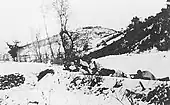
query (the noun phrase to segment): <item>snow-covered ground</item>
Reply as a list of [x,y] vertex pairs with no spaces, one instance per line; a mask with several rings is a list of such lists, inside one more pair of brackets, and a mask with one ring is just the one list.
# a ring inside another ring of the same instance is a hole
[[46,64],[38,63],[23,62],[19,63],[20,62],[5,62],[1,61],[0,64],[0,75],[10,74],[11,72],[11,74],[14,73],[18,72],[19,73],[24,73],[24,74],[32,72],[40,72],[41,71],[46,67],[48,66]]
[[111,56],[103,57],[96,60],[104,67],[111,68],[116,70],[120,70],[126,73],[136,73],[139,69],[143,70],[147,70],[151,72],[157,77],[163,77],[167,76],[170,77],[170,52],[155,52],[153,53],[134,54],[126,55]]
[[[67,72],[62,70],[63,67],[55,65],[52,67],[55,71],[55,74],[53,76],[49,74],[44,77],[43,79],[38,82],[34,73],[37,73],[47,68],[49,68],[47,64],[35,63],[28,63],[4,62],[0,62],[0,75],[10,74],[15,73],[22,73],[26,76],[26,80],[24,84],[10,89],[4,90],[0,90],[0,103],[3,105],[45,105],[45,103],[48,105],[123,105],[121,104],[127,105],[131,105],[127,100],[123,100],[122,103],[117,99],[121,99],[123,95],[123,91],[126,89],[133,89],[139,87],[139,80],[124,79],[120,78],[104,77],[103,82],[100,87],[94,87],[94,90],[89,90],[90,92],[102,87],[109,88],[109,90],[113,88],[117,81],[122,80],[123,82],[123,87],[115,89],[116,93],[108,93],[109,97],[102,95],[97,96],[94,94],[89,94],[91,95],[84,94],[86,88],[71,91],[67,91],[67,87],[72,77],[80,76],[78,75],[80,74]],[[118,70],[120,70],[126,73],[136,73],[136,70],[140,69],[144,70],[148,70],[152,72],[157,77],[161,77],[170,76],[169,69],[170,56],[170,52],[161,52],[159,53],[155,53],[135,55],[128,55],[110,56],[98,59],[97,60],[101,65],[108,68],[112,68]],[[152,88],[156,82],[152,81],[140,80],[146,88]],[[32,87],[31,82],[36,84],[37,85]],[[79,84],[78,80],[76,83]],[[82,76],[84,75],[79,75]]]
[[[66,85],[69,81],[65,78],[69,77],[70,73],[66,71],[60,71],[62,70],[62,66],[54,66],[53,69],[55,69],[55,75],[46,75],[43,79],[38,82],[37,83],[36,77],[31,73],[37,73],[45,69],[45,68],[49,68],[48,65],[36,63],[25,63],[7,62],[1,62],[1,75],[5,75],[13,73],[21,73],[25,75],[25,76],[29,76],[30,78],[27,77],[25,83],[22,85],[9,89],[4,90],[0,90],[0,104],[3,105],[51,105],[91,105],[93,104],[98,105],[102,103],[105,104],[107,103],[112,104],[113,102],[118,104],[119,102],[116,100],[110,103],[111,100],[108,101],[100,100],[104,97],[97,97],[93,95],[86,95],[85,96],[83,92],[70,92],[66,90]],[[31,86],[31,82],[35,82],[36,86]],[[77,74],[72,74],[75,75]]]

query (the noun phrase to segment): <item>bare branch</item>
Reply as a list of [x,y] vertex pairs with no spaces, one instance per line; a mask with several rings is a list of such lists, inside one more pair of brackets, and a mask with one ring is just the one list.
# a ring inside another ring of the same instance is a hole
[[56,0],[53,2],[53,6],[55,10],[56,11],[59,18],[60,23],[62,31],[63,30],[65,30],[67,26],[68,18],[68,13],[69,5],[68,0]]

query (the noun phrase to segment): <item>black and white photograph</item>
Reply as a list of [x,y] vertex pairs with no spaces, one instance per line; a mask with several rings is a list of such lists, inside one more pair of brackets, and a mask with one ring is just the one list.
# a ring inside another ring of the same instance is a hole
[[0,0],[0,86],[0,105],[170,105],[170,0]]

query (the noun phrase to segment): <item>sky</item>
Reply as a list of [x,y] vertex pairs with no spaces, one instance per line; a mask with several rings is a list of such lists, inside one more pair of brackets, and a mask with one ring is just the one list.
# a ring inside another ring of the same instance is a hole
[[[68,25],[70,30],[86,26],[102,26],[107,28],[111,28],[117,30],[121,30],[119,29],[124,28],[129,24],[132,17],[137,16],[143,19],[151,15],[155,15],[157,13],[161,11],[161,8],[166,7],[166,0],[69,0],[70,4],[69,18]],[[44,22],[42,13],[41,8],[43,1],[41,0],[0,0],[0,36],[1,34],[0,43],[0,53],[6,51],[7,47],[5,42],[8,42],[12,44],[12,41],[17,40],[21,42],[21,45],[29,43],[34,40],[35,40],[35,34],[36,32],[40,32],[40,38],[44,38],[46,37],[44,27]],[[56,15],[50,13],[50,9],[49,8],[46,15],[45,22],[47,25],[48,32],[50,37],[51,36],[56,34],[60,31],[59,28],[59,23],[56,17]],[[52,0],[44,0],[44,4],[48,7],[50,7],[50,4]]]

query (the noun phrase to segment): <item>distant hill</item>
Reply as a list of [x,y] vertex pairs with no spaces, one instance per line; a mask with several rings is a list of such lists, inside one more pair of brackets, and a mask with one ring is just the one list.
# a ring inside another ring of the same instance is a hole
[[105,57],[103,56],[113,55],[117,55],[129,53],[140,53],[146,51],[151,50],[154,48],[155,48],[159,51],[166,51],[170,49],[170,10],[166,9],[162,9],[162,11],[154,16],[151,16],[147,18],[143,21],[141,21],[138,17],[134,17],[131,21],[131,23],[124,31],[115,33],[112,37],[110,41],[109,38],[104,40],[105,43],[109,43],[103,47],[100,48],[92,51],[89,51],[89,55],[94,58]]
[[72,33],[74,33],[75,40],[74,43],[76,45],[76,49],[81,50],[81,51],[85,49],[84,46],[87,46],[87,50],[86,50],[87,52],[86,53],[92,52],[102,48],[105,46],[106,46],[113,42],[111,40],[115,39],[116,38],[120,37],[120,32],[112,29],[106,28],[99,26],[87,26],[89,27],[84,27],[76,29],[76,31]]

